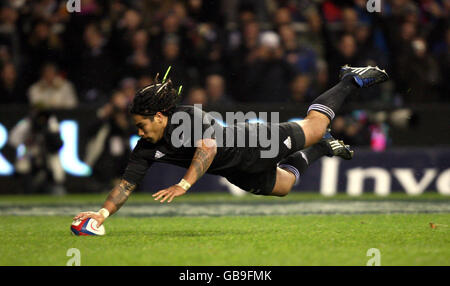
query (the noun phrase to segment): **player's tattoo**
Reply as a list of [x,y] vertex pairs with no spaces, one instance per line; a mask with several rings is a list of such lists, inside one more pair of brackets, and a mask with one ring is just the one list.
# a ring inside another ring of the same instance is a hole
[[112,202],[116,207],[116,209],[119,209],[126,201],[132,192],[136,187],[136,185],[128,182],[125,180],[121,180],[121,181],[118,186],[115,187],[109,194],[107,198],[107,201]]
[[207,171],[213,160],[215,156],[216,151],[214,149],[208,148],[207,149],[199,147],[200,148],[197,148],[194,154],[192,161],[192,165],[196,174],[196,179],[198,179]]

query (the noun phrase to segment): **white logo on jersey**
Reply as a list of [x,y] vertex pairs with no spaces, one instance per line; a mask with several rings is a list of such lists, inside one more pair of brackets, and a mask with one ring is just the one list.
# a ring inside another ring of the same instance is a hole
[[291,147],[291,139],[289,135],[286,140],[283,142],[287,147],[289,149],[291,149],[292,145]]
[[165,154],[157,150],[155,154],[155,158],[158,159],[164,156],[165,156]]

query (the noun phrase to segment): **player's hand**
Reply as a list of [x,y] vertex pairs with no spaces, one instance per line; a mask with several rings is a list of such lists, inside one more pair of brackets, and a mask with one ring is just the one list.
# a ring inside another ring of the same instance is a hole
[[162,200],[159,202],[163,203],[166,199],[169,204],[173,199],[174,198],[185,194],[186,192],[183,188],[177,185],[175,185],[163,190],[161,190],[151,196],[155,197],[155,200]]
[[86,212],[81,212],[73,218],[74,221],[79,220],[83,220],[87,218],[92,218],[96,220],[97,222],[97,226],[100,227],[103,223],[105,219],[105,217],[101,214],[97,212],[88,211]]

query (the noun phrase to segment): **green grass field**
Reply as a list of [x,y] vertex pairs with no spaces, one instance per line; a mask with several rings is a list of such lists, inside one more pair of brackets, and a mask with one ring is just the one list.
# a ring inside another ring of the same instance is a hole
[[[66,255],[69,248],[78,248],[81,254],[81,265],[251,265],[355,265],[364,266],[371,257],[366,255],[369,248],[378,248],[381,254],[381,265],[450,265],[450,198],[432,194],[415,197],[397,195],[381,198],[369,195],[353,198],[342,195],[330,198],[326,198],[313,194],[293,194],[283,198],[256,197],[252,195],[237,198],[227,194],[191,194],[180,198],[169,205],[154,202],[150,195],[134,194],[120,212],[105,221],[106,235],[102,237],[81,237],[71,236],[69,228],[72,216],[78,211],[98,209],[105,198],[105,194],[95,195],[72,195],[64,197],[30,196],[0,196],[0,265],[65,265],[70,258]],[[430,228],[430,222],[437,224],[435,229]]]

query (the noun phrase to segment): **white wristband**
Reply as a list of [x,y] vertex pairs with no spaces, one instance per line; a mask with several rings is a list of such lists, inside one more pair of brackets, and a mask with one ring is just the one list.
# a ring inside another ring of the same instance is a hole
[[192,186],[184,179],[182,179],[177,185],[184,189],[186,191]]
[[102,215],[105,219],[109,216],[109,211],[105,208],[103,208],[99,210],[98,213]]

